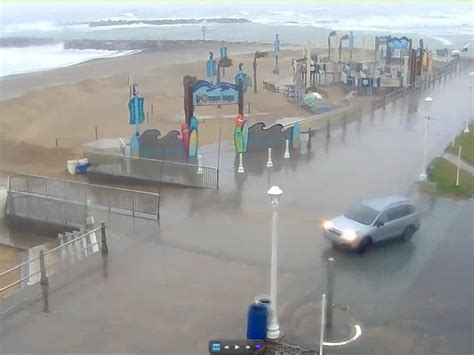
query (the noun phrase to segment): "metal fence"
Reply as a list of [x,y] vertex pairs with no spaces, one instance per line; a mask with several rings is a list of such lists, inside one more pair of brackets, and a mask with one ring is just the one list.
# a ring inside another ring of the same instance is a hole
[[344,120],[349,121],[359,117],[361,113],[361,105],[352,105],[354,106],[340,108],[335,110],[316,115],[301,119],[289,120],[280,122],[276,122],[283,125],[285,129],[291,127],[296,123],[300,124],[301,129],[307,130],[311,129],[314,131],[311,133],[315,134],[319,131],[324,131],[328,128],[326,127],[327,122],[344,121]]
[[341,82],[342,72],[323,72],[316,75],[316,81],[318,85],[331,85],[336,84]]
[[[6,313],[18,305],[19,298],[23,301],[28,301],[38,296],[35,294],[27,294],[26,297],[12,297],[16,293],[13,291],[19,292],[28,287],[40,283],[43,299],[43,311],[49,311],[49,278],[53,275],[65,271],[67,266],[84,259],[100,251],[103,259],[104,276],[107,276],[107,261],[108,249],[105,224],[103,222],[100,227],[91,230],[81,235],[75,235],[67,241],[63,242],[58,246],[50,250],[46,251],[40,250],[38,256],[29,259],[11,268],[0,273],[0,295],[2,295],[1,302],[0,314]],[[100,238],[96,237],[100,232]],[[9,294],[4,294],[9,290]],[[16,288],[21,288],[17,291]]]
[[172,184],[186,186],[206,188],[218,188],[219,184],[219,172],[218,168],[199,165],[167,161],[106,154],[92,152],[87,154],[87,157],[92,166],[88,174],[107,175],[117,177],[134,179],[146,181],[167,183]]
[[7,215],[22,217],[38,221],[73,227],[81,227],[85,225],[88,217],[94,211],[102,211],[106,213],[116,213],[131,216],[158,220],[160,203],[158,194],[90,184],[44,177],[21,174],[8,177]]
[[424,77],[419,86],[424,88],[435,85],[436,81],[440,81],[447,78],[447,76],[452,75],[456,73],[459,67],[463,68],[462,67],[462,63],[459,59],[455,58],[456,59],[451,60],[448,64],[436,71],[427,76]]
[[418,89],[415,84],[412,84],[412,85],[405,87],[400,88],[389,93],[377,99],[373,100],[372,104],[373,106],[373,110],[376,109],[384,107],[389,104],[389,103],[394,102],[400,98],[402,98],[407,95],[412,93]]

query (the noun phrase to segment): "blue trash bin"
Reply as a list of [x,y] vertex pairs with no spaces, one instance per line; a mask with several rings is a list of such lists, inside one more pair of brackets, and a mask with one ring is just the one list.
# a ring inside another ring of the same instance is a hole
[[76,174],[78,175],[87,174],[87,172],[88,168],[92,165],[90,163],[86,163],[88,164],[78,165],[76,168]]
[[249,307],[247,317],[247,339],[254,339],[262,340],[266,338],[267,327],[268,311],[267,307],[262,304],[251,304]]

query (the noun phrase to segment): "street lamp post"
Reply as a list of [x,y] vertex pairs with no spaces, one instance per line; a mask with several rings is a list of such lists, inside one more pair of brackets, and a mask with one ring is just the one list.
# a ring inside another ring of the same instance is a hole
[[335,31],[331,31],[328,36],[328,63],[330,62],[331,52],[331,38],[332,36],[336,36],[336,32]]
[[425,98],[425,100],[427,104],[427,114],[425,118],[424,137],[423,151],[422,166],[422,170],[419,176],[419,181],[426,181],[427,177],[426,170],[427,150],[428,138],[428,134],[430,115],[430,108],[431,102],[434,100],[430,97]]
[[277,186],[272,186],[267,192],[271,199],[272,206],[273,210],[272,215],[272,242],[271,265],[271,288],[270,292],[271,304],[271,317],[270,322],[267,327],[267,339],[278,339],[280,336],[280,332],[277,314],[277,265],[278,261],[277,254],[277,241],[278,237],[277,233],[278,223],[278,210],[280,197],[284,192]]
[[203,20],[201,24],[201,30],[203,38],[203,41],[207,40],[206,39],[207,25],[207,21],[205,20]]
[[254,79],[254,93],[257,93],[257,59],[260,58],[261,58],[267,55],[267,52],[256,51],[254,55],[253,65]]
[[280,48],[280,44],[279,35],[277,34],[275,35],[274,48],[274,53],[276,62],[274,63],[276,64],[274,69],[273,72],[275,74],[280,74],[279,63],[278,59]]
[[350,40],[350,36],[346,34],[342,36],[339,41],[338,57],[338,61],[341,62],[342,56],[342,42],[346,40]]
[[474,72],[470,72],[469,74],[470,78],[469,95],[470,108],[469,112],[469,116],[467,120],[466,121],[465,127],[463,132],[466,133],[470,133],[469,124],[469,122],[472,118],[472,94],[473,84]]

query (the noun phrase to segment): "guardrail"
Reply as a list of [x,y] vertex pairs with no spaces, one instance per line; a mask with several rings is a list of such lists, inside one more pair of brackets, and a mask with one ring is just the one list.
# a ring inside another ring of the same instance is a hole
[[[104,272],[104,276],[107,276],[107,264],[108,248],[106,234],[106,227],[103,222],[100,227],[91,230],[73,239],[47,251],[40,250],[39,256],[27,260],[11,268],[0,273],[0,281],[15,271],[19,272],[26,267],[28,267],[28,271],[17,279],[0,288],[0,294],[22,283],[32,279],[35,275],[40,275],[39,281],[43,300],[43,311],[49,312],[49,277],[61,270],[65,270],[67,263],[67,259],[85,258],[99,251],[99,245],[103,261]],[[92,241],[90,237],[100,231],[100,241]],[[60,253],[62,257],[58,257],[56,261],[52,257],[54,253]],[[2,296],[2,302],[9,296]],[[28,285],[36,284],[33,282]],[[7,310],[2,313],[9,312]]]
[[85,225],[90,212],[95,210],[116,213],[136,217],[159,220],[160,199],[158,194],[105,186],[31,175],[20,174],[10,176],[8,183],[7,214],[39,221],[74,227],[81,227]]
[[176,162],[133,157],[106,154],[91,152],[86,155],[92,165],[89,171],[89,174],[105,175],[146,181],[166,183],[185,186],[219,189],[219,169],[207,166]]

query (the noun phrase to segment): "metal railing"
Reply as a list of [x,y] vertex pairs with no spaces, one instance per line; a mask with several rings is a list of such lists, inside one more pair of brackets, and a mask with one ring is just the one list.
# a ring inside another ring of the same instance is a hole
[[8,177],[7,214],[24,218],[67,226],[78,227],[83,226],[89,214],[95,210],[158,220],[159,216],[160,199],[158,194],[84,183],[38,176],[21,174]]
[[167,183],[172,184],[186,186],[208,188],[218,188],[219,182],[219,169],[214,167],[192,164],[168,161],[115,155],[91,152],[86,155],[92,166],[88,174],[108,175],[112,176],[146,181]]
[[283,121],[278,121],[276,122],[282,124],[284,128],[288,128],[292,126],[296,123],[300,124],[300,126],[304,126],[306,129],[306,125],[314,126],[314,123],[318,121],[324,121],[331,118],[335,116],[341,116],[341,118],[344,114],[355,113],[357,110],[357,108],[351,107],[344,107],[335,110],[299,119]]
[[[26,274],[21,276],[14,281],[0,288],[0,294],[16,286],[21,284],[39,274],[40,275],[39,282],[41,287],[43,300],[43,311],[49,312],[49,282],[48,278],[57,272],[65,269],[68,264],[67,259],[80,259],[85,258],[95,253],[100,249],[103,258],[104,276],[107,276],[107,261],[108,249],[105,223],[102,223],[100,227],[91,230],[47,251],[40,250],[39,256],[27,260],[11,268],[0,273],[0,285],[3,284],[2,280],[15,271],[20,273],[24,267],[28,267]],[[52,259],[53,253],[61,252],[61,258],[47,262],[47,258]],[[100,231],[100,242],[95,238],[90,238]],[[2,296],[2,301],[9,297]],[[39,263],[39,267],[35,267],[35,263]],[[31,282],[27,285],[35,284],[37,282]]]
[[377,101],[379,101],[378,104],[382,104],[383,106],[387,104],[405,96],[409,93],[414,92],[412,91],[416,90],[416,86],[413,84],[406,87],[403,87],[393,91],[385,95]]

